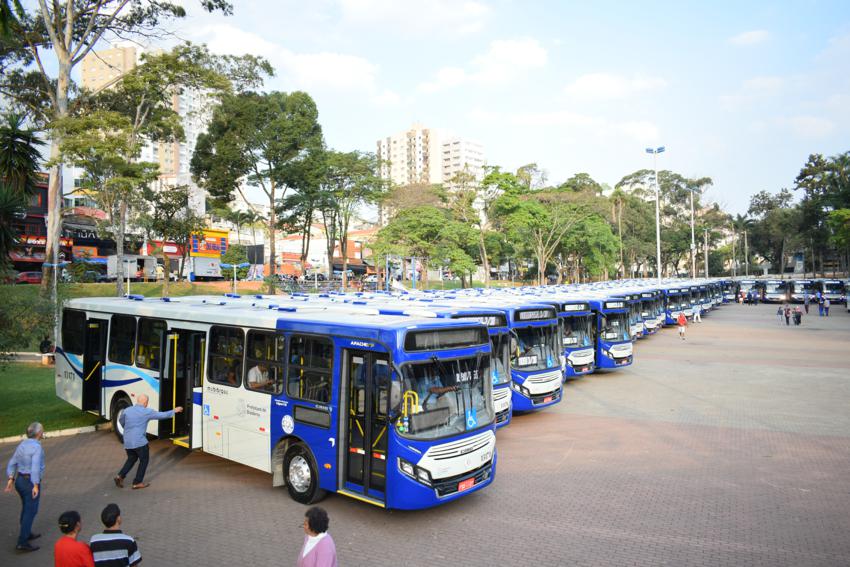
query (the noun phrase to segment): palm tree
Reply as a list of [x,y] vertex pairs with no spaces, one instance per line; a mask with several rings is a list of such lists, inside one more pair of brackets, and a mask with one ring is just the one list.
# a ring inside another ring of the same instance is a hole
[[731,223],[733,231],[733,237],[736,241],[740,235],[743,235],[744,241],[744,253],[745,275],[749,276],[749,259],[747,234],[754,224],[753,220],[745,215],[738,214],[732,219]]
[[7,114],[0,119],[0,179],[12,190],[27,196],[31,195],[34,191],[41,162],[41,157],[39,149],[44,143],[38,138],[33,130],[25,128],[25,117],[18,114]]

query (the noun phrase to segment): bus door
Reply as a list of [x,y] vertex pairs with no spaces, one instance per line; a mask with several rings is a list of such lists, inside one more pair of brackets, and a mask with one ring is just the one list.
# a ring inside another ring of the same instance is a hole
[[389,425],[388,414],[390,383],[390,371],[389,358],[386,353],[346,349],[344,358],[346,369],[346,405],[348,414],[342,450],[344,457],[343,477],[345,488],[384,501],[385,495]]
[[105,360],[108,325],[108,320],[91,318],[87,322],[86,328],[85,347],[83,361],[83,374],[82,409],[101,416],[102,398],[102,372]]
[[[188,448],[200,448],[202,440],[200,403],[205,359],[206,332],[180,329],[170,329],[164,337],[166,355],[163,359],[163,367],[160,380],[160,411],[166,411],[181,405],[184,410],[171,419],[159,421],[159,437],[173,438],[175,444]],[[194,406],[197,397],[198,407]]]

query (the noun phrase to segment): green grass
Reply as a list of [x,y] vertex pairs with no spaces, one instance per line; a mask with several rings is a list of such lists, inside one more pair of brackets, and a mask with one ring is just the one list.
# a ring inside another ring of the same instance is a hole
[[100,421],[97,417],[79,410],[56,396],[54,381],[54,368],[33,364],[14,363],[0,371],[0,438],[16,435],[24,434],[28,425],[35,420],[41,422],[47,432],[70,428],[92,425]]

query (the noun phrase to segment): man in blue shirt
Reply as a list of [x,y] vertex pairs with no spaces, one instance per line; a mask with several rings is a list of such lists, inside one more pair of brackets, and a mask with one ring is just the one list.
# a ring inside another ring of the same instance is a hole
[[125,451],[127,455],[127,459],[118,474],[114,479],[116,486],[123,487],[123,480],[138,460],[139,464],[132,486],[133,489],[142,489],[148,487],[150,483],[144,483],[144,477],[149,459],[149,448],[146,433],[148,423],[152,420],[159,420],[171,418],[174,414],[182,412],[182,406],[163,412],[158,412],[147,407],[149,399],[145,394],[139,394],[136,405],[125,410],[119,418],[119,422],[124,429],[123,438]]
[[20,518],[20,531],[16,547],[18,551],[28,552],[38,550],[38,546],[32,544],[31,541],[38,538],[41,534],[32,533],[32,525],[39,509],[41,480],[44,470],[44,452],[40,442],[43,435],[43,426],[37,422],[32,422],[26,430],[27,438],[19,444],[8,464],[6,470],[8,480],[4,492],[11,492],[13,484],[22,501],[22,510]]

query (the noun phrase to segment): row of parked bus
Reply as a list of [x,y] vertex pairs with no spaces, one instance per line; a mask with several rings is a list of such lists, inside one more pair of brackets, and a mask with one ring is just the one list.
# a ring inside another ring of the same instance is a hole
[[679,313],[707,312],[724,301],[725,282],[718,280],[674,280],[651,285],[637,280],[579,286],[461,290],[451,292],[198,296],[175,298],[81,298],[68,301],[64,309],[56,363],[56,395],[79,408],[111,420],[117,436],[121,436],[120,414],[144,393],[159,410],[185,407],[173,419],[150,423],[148,433],[189,449],[198,449],[271,473],[273,486],[285,486],[294,500],[311,504],[329,490],[383,507],[406,509],[427,508],[483,488],[493,481],[497,464],[496,429],[508,426],[515,412],[536,412],[563,401],[564,381],[599,370],[615,371],[634,363],[633,343],[675,323]]
[[788,302],[801,303],[805,302],[807,297],[812,303],[820,298],[829,299],[832,304],[846,304],[846,296],[849,282],[837,279],[738,279],[724,281],[724,291],[725,295],[746,300],[755,294],[759,301],[774,303],[784,303]]

